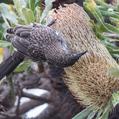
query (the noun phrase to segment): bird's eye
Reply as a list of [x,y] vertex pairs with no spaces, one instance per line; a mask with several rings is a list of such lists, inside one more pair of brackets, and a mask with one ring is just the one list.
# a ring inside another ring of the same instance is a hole
[[36,27],[36,24],[34,22],[33,27]]
[[56,35],[60,35],[59,34],[56,30]]
[[63,44],[63,40],[59,38],[58,41],[59,42],[62,44]]

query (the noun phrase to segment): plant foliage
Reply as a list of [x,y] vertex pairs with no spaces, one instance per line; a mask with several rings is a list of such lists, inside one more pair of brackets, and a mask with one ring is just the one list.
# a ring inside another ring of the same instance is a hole
[[108,4],[105,2],[101,0],[85,0],[84,5],[85,10],[86,10],[93,19],[94,19],[96,20],[92,20],[94,26],[94,30],[97,36],[107,48],[112,56],[118,59],[119,57],[119,47],[116,45],[115,45],[118,41],[119,43],[119,4],[116,5],[116,6],[109,4]]
[[[92,19],[91,18],[92,25],[93,23],[93,28],[97,36],[106,47],[112,56],[117,60],[119,59],[119,45],[116,44],[119,43],[119,3],[115,4],[117,5],[108,4],[104,1],[106,0],[85,0],[84,5],[84,7],[87,12]],[[74,117],[73,119],[108,119],[109,112],[110,112],[112,108],[114,108],[117,103],[119,103],[119,92],[115,92],[114,94],[113,92],[111,99],[107,103],[105,106],[98,110],[93,109],[90,105],[90,107],[88,107]],[[115,77],[119,77],[119,68],[117,67],[113,67],[115,68],[110,68],[108,74]]]
[[[4,47],[11,48],[11,43],[6,40],[5,40],[4,36],[6,29],[10,27],[14,27],[18,25],[24,25],[36,23],[42,24],[40,23],[46,23],[46,21],[45,19],[48,13],[51,10],[52,6],[52,2],[55,0],[49,0],[51,1],[45,0],[45,7],[43,11],[41,0],[13,0],[13,4],[10,4],[0,3],[0,15],[1,13],[0,22],[0,48],[6,48]],[[18,71],[23,71],[29,67],[30,65],[28,64],[32,62],[26,61],[20,65],[15,71],[20,72]],[[3,55],[2,53],[1,55]],[[24,66],[26,67],[23,67]]]

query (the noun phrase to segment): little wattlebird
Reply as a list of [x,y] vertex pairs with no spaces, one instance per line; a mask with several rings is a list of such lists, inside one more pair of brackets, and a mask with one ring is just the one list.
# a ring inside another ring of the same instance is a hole
[[47,26],[35,24],[32,25],[22,26],[18,26],[14,28],[11,28],[7,29],[6,39],[10,40],[10,41],[17,50],[17,51],[14,52],[12,56],[11,56],[0,64],[0,79],[1,79],[5,76],[10,74],[24,59],[24,58],[28,58],[33,60],[34,61],[40,62],[45,61],[52,65],[56,66],[65,67],[72,65],[84,54],[87,52],[81,52],[83,53],[77,52],[72,52],[63,38],[54,30]]

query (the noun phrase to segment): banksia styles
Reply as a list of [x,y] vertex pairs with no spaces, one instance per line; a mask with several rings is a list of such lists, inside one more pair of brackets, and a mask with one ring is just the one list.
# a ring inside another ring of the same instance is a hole
[[108,70],[113,67],[118,67],[117,63],[115,61],[111,56],[108,51],[105,47],[96,36],[94,32],[93,31],[90,21],[90,19],[86,13],[81,7],[76,4],[73,4],[69,5],[64,5],[67,7],[59,7],[61,8],[48,17],[52,17],[57,19],[55,24],[51,27],[60,32],[62,32],[64,37],[70,46],[71,50],[76,52],[77,51],[82,51],[82,52],[86,50],[88,51],[85,55],[81,57],[81,59],[72,66],[65,68],[65,71],[64,80],[72,94],[76,98],[78,102],[86,106],[92,106],[95,111],[101,109],[105,107],[109,101],[111,97],[113,92],[115,92],[119,90],[119,79],[113,77],[108,74]]

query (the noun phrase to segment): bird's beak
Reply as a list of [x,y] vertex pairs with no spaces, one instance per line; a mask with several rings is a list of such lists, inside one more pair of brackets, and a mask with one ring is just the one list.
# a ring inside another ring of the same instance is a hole
[[74,53],[63,55],[61,59],[60,55],[59,58],[58,56],[56,62],[55,63],[57,66],[62,67],[67,67],[72,65],[79,60],[80,57],[84,55],[87,51],[80,53]]

